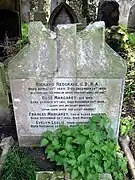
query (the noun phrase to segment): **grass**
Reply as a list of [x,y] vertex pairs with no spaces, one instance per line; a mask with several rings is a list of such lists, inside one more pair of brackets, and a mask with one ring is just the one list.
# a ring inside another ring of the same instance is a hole
[[36,180],[36,176],[35,171],[39,170],[38,169],[38,168],[35,161],[33,160],[31,156],[29,156],[20,148],[16,145],[10,150],[10,152],[9,152],[3,169],[3,173],[2,180]]

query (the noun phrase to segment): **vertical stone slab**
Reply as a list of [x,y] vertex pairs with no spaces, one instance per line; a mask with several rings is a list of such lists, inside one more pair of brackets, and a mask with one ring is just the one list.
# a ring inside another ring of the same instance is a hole
[[[12,61],[9,65],[9,77],[11,86],[11,90],[13,99],[14,110],[16,122],[18,137],[20,145],[26,146],[30,145],[34,145],[38,143],[40,138],[39,134],[41,134],[40,130],[35,127],[31,121],[29,114],[30,112],[34,112],[36,107],[38,112],[43,111],[39,105],[36,105],[36,101],[30,101],[34,98],[38,98],[39,95],[37,94],[33,97],[32,93],[29,94],[30,91],[35,89],[32,87],[38,87],[41,82],[50,83],[50,79],[53,75],[56,70],[57,58],[56,51],[57,47],[55,42],[56,34],[46,29],[41,22],[34,22],[30,23],[29,34],[30,45],[27,45]],[[44,106],[42,104],[42,109]]]
[[119,23],[125,26],[126,28],[128,25],[128,21],[130,13],[132,7],[135,3],[135,0],[116,0],[119,4],[120,15],[119,19]]
[[4,125],[9,124],[11,123],[10,114],[8,107],[9,106],[8,91],[6,87],[6,82],[4,70],[4,66],[1,62],[0,64],[0,125]]
[[104,22],[100,23],[94,23],[93,25],[89,25],[86,29],[79,34],[77,45],[77,52],[81,52],[77,56],[77,68],[78,72],[77,77],[82,77],[87,88],[88,87],[91,86],[90,92],[90,96],[92,100],[91,105],[91,113],[93,114],[105,112],[112,121],[112,127],[114,131],[116,136],[118,136],[119,130],[119,122],[121,111],[123,94],[124,92],[124,78],[126,74],[126,62],[111,49],[105,42],[105,33]]
[[9,76],[12,96],[13,100],[18,136],[20,146],[25,146],[38,145],[42,132],[49,130],[53,131],[61,125],[61,124],[71,126],[80,123],[87,123],[90,116],[97,113],[105,113],[112,119],[112,127],[117,138],[118,136],[121,110],[124,86],[124,82],[126,73],[126,61],[124,60],[109,47],[105,42],[105,26],[103,22],[97,22],[86,27],[83,31],[79,32],[76,31],[76,24],[58,25],[55,33],[45,28],[41,22],[30,23],[29,36],[30,44],[25,47],[11,62],[9,65]]
[[128,22],[128,28],[131,29],[135,30],[135,3],[131,8],[129,13]]
[[[74,39],[74,38],[76,34],[76,24],[72,25],[72,24],[68,25],[58,25],[57,28],[57,72],[56,77],[64,77],[62,78],[71,77],[75,77],[76,75],[75,68],[76,70],[76,50],[75,46],[76,46]],[[69,50],[72,49],[72,51]],[[66,64],[66,69],[65,67]],[[72,58],[72,62],[71,60]]]

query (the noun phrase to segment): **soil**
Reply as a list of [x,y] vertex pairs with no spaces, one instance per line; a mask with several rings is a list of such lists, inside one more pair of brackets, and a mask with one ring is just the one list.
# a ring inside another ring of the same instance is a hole
[[45,149],[43,148],[23,148],[26,153],[27,154],[31,156],[36,161],[38,166],[40,169],[40,171],[63,171],[63,167],[59,166],[57,166],[55,162],[49,162],[51,161],[47,159],[47,157],[44,152],[45,152]]
[[12,136],[14,139],[15,140],[17,141],[17,134],[15,125],[10,125],[12,126],[0,126],[0,143],[2,139],[6,137]]
[[[0,143],[2,139],[6,137],[12,136],[15,141],[18,141],[16,128],[14,115],[13,115],[11,120],[11,124],[9,125],[0,125]],[[12,108],[12,107],[13,106],[9,107]],[[13,110],[12,111],[13,113]]]

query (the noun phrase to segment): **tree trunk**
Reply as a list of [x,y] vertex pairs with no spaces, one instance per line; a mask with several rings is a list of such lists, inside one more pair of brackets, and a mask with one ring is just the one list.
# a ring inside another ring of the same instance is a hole
[[39,0],[38,10],[41,11],[43,11],[44,5],[44,0]]
[[89,21],[88,10],[88,0],[83,0],[82,3],[82,14],[85,19],[86,17],[87,23]]

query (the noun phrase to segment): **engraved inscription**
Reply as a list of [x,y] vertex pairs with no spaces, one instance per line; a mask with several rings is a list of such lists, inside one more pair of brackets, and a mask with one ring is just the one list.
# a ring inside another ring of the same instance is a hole
[[104,113],[105,106],[106,102],[104,96],[107,92],[107,89],[105,85],[99,81],[93,80],[92,81],[84,79],[80,79],[76,81],[76,82],[69,78],[67,79],[57,79],[53,82],[36,82],[35,86],[27,89],[30,102],[28,102],[28,118],[30,122],[30,126],[31,130],[37,128],[41,128],[44,132],[45,129],[52,130],[56,128],[60,125],[65,125],[72,126],[78,123],[83,123],[88,122],[89,117],[93,114],[98,113]]

